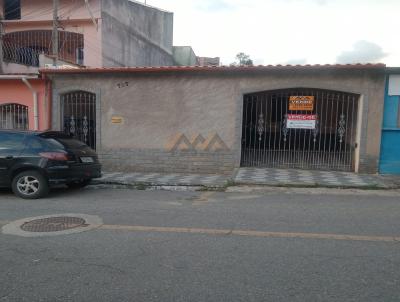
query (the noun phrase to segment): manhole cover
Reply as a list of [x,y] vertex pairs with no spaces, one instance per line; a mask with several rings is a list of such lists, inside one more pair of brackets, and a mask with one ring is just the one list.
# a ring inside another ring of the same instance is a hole
[[23,231],[32,232],[55,232],[68,230],[73,229],[79,227],[83,227],[87,226],[86,221],[82,218],[76,217],[72,217],[63,216],[59,217],[51,217],[40,219],[38,219],[27,222],[20,226]]
[[4,234],[14,235],[26,237],[34,237],[55,236],[71,234],[93,230],[103,225],[102,219],[98,216],[75,213],[58,213],[60,214],[55,214],[32,217],[17,220],[9,223],[1,228],[1,232]]

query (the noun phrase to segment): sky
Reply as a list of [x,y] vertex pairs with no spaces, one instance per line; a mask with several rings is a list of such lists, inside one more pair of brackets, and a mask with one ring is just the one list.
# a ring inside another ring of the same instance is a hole
[[237,53],[243,52],[249,55],[256,65],[281,64],[324,64],[347,63],[384,63],[389,66],[400,66],[400,0],[146,0],[148,4],[174,13],[174,46],[192,46],[197,56],[220,57],[224,66],[234,62]]

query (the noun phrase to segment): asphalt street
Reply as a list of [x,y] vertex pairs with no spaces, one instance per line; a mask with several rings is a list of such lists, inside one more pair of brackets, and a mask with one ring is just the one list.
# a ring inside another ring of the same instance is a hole
[[93,187],[82,190],[56,189],[48,198],[34,201],[18,199],[6,190],[0,191],[0,226],[27,217],[75,213],[100,216],[104,224],[95,229],[75,234],[29,238],[0,233],[0,302],[17,301],[211,301],[371,301],[400,302],[400,193],[391,191],[367,191],[320,189],[271,189],[224,192],[193,192],[145,191],[106,187]]

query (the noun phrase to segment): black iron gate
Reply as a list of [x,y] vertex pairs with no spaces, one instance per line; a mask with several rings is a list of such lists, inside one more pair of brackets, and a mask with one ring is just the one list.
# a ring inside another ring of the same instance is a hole
[[68,93],[61,96],[62,112],[62,126],[64,133],[72,136],[84,142],[93,149],[96,149],[96,95],[92,93],[84,91],[76,91],[74,92]]
[[304,169],[320,169],[344,171],[355,171],[354,157],[356,144],[356,138],[358,103],[359,96],[354,94],[316,89],[285,89],[244,95],[241,165],[245,167],[297,168]]

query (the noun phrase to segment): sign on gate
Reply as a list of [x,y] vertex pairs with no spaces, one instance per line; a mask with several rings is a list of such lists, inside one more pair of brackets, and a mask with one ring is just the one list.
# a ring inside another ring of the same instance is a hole
[[315,129],[316,125],[316,115],[306,115],[292,114],[288,114],[287,117],[287,128],[290,129]]
[[314,96],[290,96],[289,99],[289,110],[292,111],[312,111],[314,108]]

